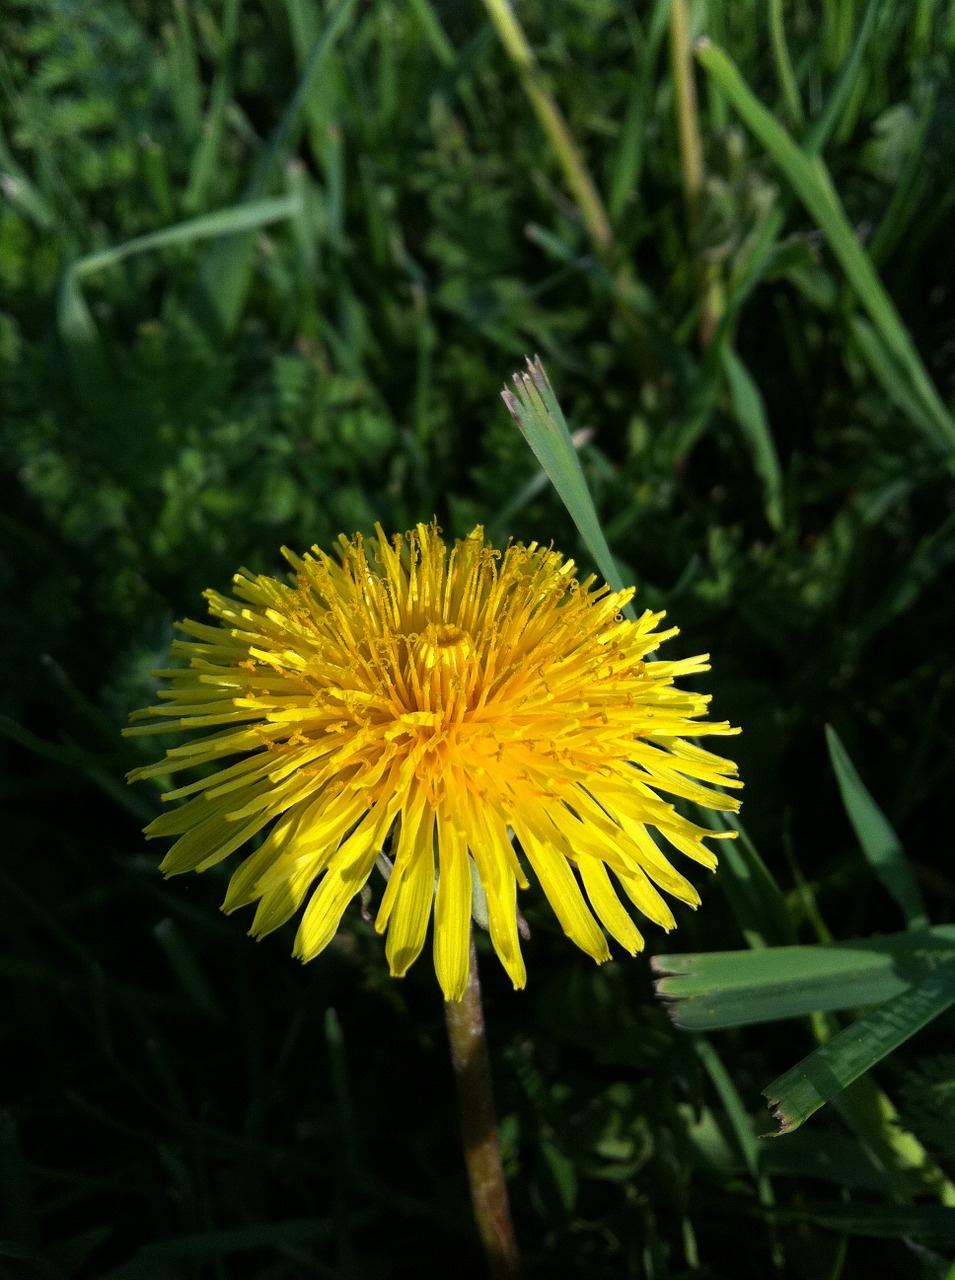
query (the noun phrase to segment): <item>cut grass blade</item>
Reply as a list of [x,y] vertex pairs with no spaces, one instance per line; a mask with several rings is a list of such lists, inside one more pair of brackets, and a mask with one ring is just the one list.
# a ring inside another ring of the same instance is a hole
[[900,908],[910,930],[925,930],[929,923],[921,895],[899,839],[886,818],[864,785],[835,730],[826,725],[827,746],[846,812],[869,864]]
[[881,1003],[896,998],[930,975],[934,963],[955,961],[955,926],[943,926],[918,934],[904,932],[874,939],[812,946],[798,946],[715,953],[659,955],[652,959],[653,970],[662,977],[655,984],[658,996],[669,1002],[672,1021],[685,1030],[706,1030],[756,1024]]
[[826,237],[849,282],[895,360],[905,372],[932,425],[932,438],[950,452],[955,450],[955,423],[939,396],[910,337],[891,300],[847,218],[823,165],[800,149],[748,87],[734,63],[723,50],[705,40],[697,44],[697,59],[726,95],[739,116],[766,149]]
[[[547,375],[538,357],[527,360],[528,373],[512,375],[516,394],[507,388],[502,391],[502,398],[522,433],[565,505],[602,575],[615,592],[625,588],[604,535],[565,419]],[[634,620],[637,614],[629,602],[623,609],[626,616]]]
[[955,959],[949,959],[915,986],[902,992],[873,1012],[857,1020],[772,1083],[764,1092],[780,1125],[780,1135],[796,1129],[825,1104],[838,1096],[845,1087],[864,1074],[923,1027],[955,1003]]

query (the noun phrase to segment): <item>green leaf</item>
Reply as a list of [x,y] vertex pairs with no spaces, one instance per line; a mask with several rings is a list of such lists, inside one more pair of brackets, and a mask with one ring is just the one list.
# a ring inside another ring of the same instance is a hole
[[704,39],[696,48],[700,63],[777,164],[812,217],[820,227],[860,301],[892,355],[910,379],[914,391],[932,423],[932,438],[948,451],[955,450],[955,423],[937,392],[906,329],[844,211],[822,162],[803,152],[747,86],[734,63],[724,51]]
[[887,890],[899,905],[909,929],[924,930],[929,923],[919,889],[898,837],[864,785],[834,729],[826,725],[826,736],[830,757],[847,815],[868,861]]
[[[540,359],[527,359],[528,373],[512,375],[516,393],[504,388],[502,398],[522,433],[565,505],[603,577],[614,591],[621,591],[625,587],[605,538],[564,416]],[[633,620],[637,616],[631,603],[624,607],[625,614]]]
[[902,992],[873,1012],[857,1020],[772,1083],[764,1092],[780,1125],[780,1133],[789,1133],[905,1041],[955,1003],[955,959],[949,959],[915,986]]
[[941,926],[918,934],[904,932],[873,939],[813,946],[774,947],[760,950],[655,956],[651,962],[655,972],[662,975],[656,986],[658,996],[671,1003],[670,1014],[676,1024],[685,1030],[705,1030],[748,1025],[881,1003],[909,990],[929,973],[934,962],[947,961],[955,952],[955,926]]

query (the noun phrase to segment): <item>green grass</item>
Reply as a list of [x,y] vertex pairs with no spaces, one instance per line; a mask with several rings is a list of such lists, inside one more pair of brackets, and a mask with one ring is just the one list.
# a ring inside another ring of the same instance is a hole
[[[176,617],[201,614],[201,589],[226,587],[236,567],[279,571],[279,546],[329,545],[336,534],[437,518],[455,536],[482,522],[499,538],[535,538],[638,584],[637,606],[665,607],[682,632],[673,649],[712,653],[714,712],[738,724],[746,838],[721,846],[721,869],[671,938],[649,929],[649,949],[667,959],[745,966],[733,980],[763,1014],[776,997],[757,951],[834,941],[841,965],[856,939],[873,966],[862,1009],[841,1004],[818,950],[783,1022],[759,1024],[749,1008],[704,1039],[669,1020],[644,957],[596,968],[569,945],[535,893],[527,895],[529,988],[515,995],[491,963],[484,967],[492,1054],[516,1226],[531,1277],[947,1277],[955,1245],[945,1180],[955,1177],[950,1008],[909,1039],[900,1037],[950,1001],[946,956],[889,966],[900,927],[950,926],[955,902],[946,815],[955,765],[953,440],[955,337],[950,225],[955,208],[955,7],[950,0],[690,3],[696,94],[703,185],[694,197],[677,131],[677,94],[664,0],[526,0],[515,7],[537,68],[520,72],[479,0],[11,2],[0,57],[0,461],[5,499],[0,516],[4,853],[0,869],[5,1087],[0,1124],[0,1272],[32,1277],[404,1277],[429,1266],[483,1275],[458,1148],[438,988],[425,960],[400,984],[388,978],[380,942],[354,909],[333,948],[302,970],[284,933],[257,946],[219,912],[221,873],[165,884],[139,830],[158,809],[158,793],[121,781],[149,748],[118,736],[130,710],[147,703]],[[567,420],[554,440],[517,430],[499,391],[537,353]],[[788,1097],[805,1124],[777,1140],[767,1103],[799,1063]],[[842,1093],[819,1073],[828,1061],[842,1083],[846,1035],[864,1074]],[[540,122],[556,107],[574,152]],[[544,472],[580,507],[581,531]]]

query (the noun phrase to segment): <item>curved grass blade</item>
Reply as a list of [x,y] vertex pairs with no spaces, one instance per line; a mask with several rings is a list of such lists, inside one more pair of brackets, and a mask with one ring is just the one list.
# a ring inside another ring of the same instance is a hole
[[950,959],[915,986],[902,992],[873,1012],[859,1019],[773,1082],[764,1092],[780,1125],[779,1135],[797,1128],[826,1103],[837,1097],[844,1088],[872,1068],[887,1055],[955,1003],[955,959]]
[[748,1025],[882,1003],[909,991],[927,976],[937,962],[955,962],[955,926],[941,926],[918,935],[904,932],[864,941],[715,953],[659,955],[651,960],[654,971],[661,976],[656,985],[657,994],[670,1004],[671,1018],[685,1030],[708,1030]]
[[826,736],[830,757],[847,815],[868,861],[884,886],[900,907],[909,930],[925,930],[929,923],[920,892],[899,840],[888,821],[864,785],[835,730],[826,725]]
[[226,235],[233,235],[296,216],[301,210],[301,198],[295,195],[251,201],[202,215],[131,239],[123,243],[89,255],[74,262],[69,270],[75,278],[85,277],[135,254],[179,244],[186,244]]
[[57,326],[75,384],[84,401],[94,407],[110,385],[108,366],[99,333],[83,293],[82,280],[133,255],[174,245],[239,234],[273,222],[297,216],[301,210],[301,200],[297,195],[258,200],[212,212],[139,236],[76,260],[63,273],[57,294],[56,313]]
[[[528,373],[513,375],[515,393],[506,388],[502,392],[502,398],[522,433],[565,505],[603,577],[614,591],[623,590],[625,585],[618,571],[600,524],[567,423],[539,357],[527,358]],[[632,620],[637,616],[631,603],[623,611]]]

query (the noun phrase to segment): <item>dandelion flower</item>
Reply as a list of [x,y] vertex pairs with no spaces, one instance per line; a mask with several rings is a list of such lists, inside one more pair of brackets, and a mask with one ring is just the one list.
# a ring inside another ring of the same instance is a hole
[[674,850],[712,869],[717,861],[704,840],[718,838],[677,811],[667,796],[730,812],[739,804],[718,787],[739,787],[734,765],[688,739],[736,732],[726,724],[702,722],[709,698],[674,687],[675,679],[708,670],[705,656],[670,662],[646,660],[676,629],[656,630],[664,614],[647,612],[633,622],[620,615],[634,591],[614,592],[592,576],[578,581],[573,561],[535,543],[493,550],[480,527],[448,550],[434,525],[401,536],[339,539],[336,560],[317,548],[300,558],[286,550],[295,582],[239,572],[231,597],[206,592],[214,626],[186,620],[173,649],[189,666],[156,673],[172,683],[129,733],[186,732],[199,735],[130,775],[132,781],[202,766],[203,776],[162,796],[165,801],[188,799],[147,826],[147,837],[178,837],[161,864],[166,875],[210,869],[269,828],[260,845],[235,868],[223,906],[226,913],[257,902],[251,934],[265,936],[303,909],[295,944],[295,956],[310,961],[330,943],[349,901],[364,888],[378,859],[391,870],[375,919],[393,975],[402,976],[422,950],[433,908],[434,966],[446,999],[460,999],[468,981],[473,876],[485,891],[491,942],[516,988],[525,984],[515,895],[532,870],[567,936],[599,962],[609,958],[607,933],[632,954],[644,943],[619,894],[664,930],[675,924],[662,892],[695,907],[698,891],[670,862]]

